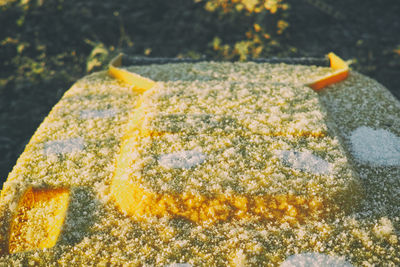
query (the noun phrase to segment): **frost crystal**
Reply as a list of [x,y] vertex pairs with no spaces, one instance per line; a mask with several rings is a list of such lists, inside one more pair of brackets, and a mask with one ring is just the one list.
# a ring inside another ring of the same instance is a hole
[[278,157],[282,160],[284,164],[296,169],[303,171],[310,172],[316,174],[328,174],[331,169],[331,164],[317,156],[313,155],[310,151],[303,152],[293,151],[283,150],[285,151],[278,151]]
[[281,265],[281,267],[311,267],[315,266],[338,267],[352,267],[353,265],[339,258],[323,254],[317,253],[305,253],[293,255],[287,258]]
[[83,138],[73,138],[69,139],[61,140],[50,141],[44,144],[44,152],[46,155],[55,154],[64,154],[71,153],[71,152],[83,150],[84,146],[84,142]]
[[400,138],[394,134],[386,130],[382,129],[375,130],[369,127],[363,126],[353,131],[350,137],[353,155],[356,159],[362,162],[380,166],[389,166],[400,165]]
[[81,111],[80,116],[82,119],[86,119],[101,118],[108,118],[116,116],[117,112],[115,109],[99,110],[86,109]]
[[178,168],[189,169],[204,162],[206,159],[206,155],[203,153],[198,151],[192,150],[183,150],[185,151],[180,151],[175,153],[165,154],[160,156],[158,161],[161,166],[168,168]]
[[164,266],[166,267],[192,267],[192,265],[187,263],[174,263],[172,264]]

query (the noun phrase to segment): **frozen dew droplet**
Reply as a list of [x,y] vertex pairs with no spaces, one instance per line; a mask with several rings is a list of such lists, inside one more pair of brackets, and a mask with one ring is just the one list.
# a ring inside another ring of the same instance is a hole
[[394,134],[388,131],[383,129],[379,129],[375,130],[369,127],[363,126],[358,128],[352,132],[349,138],[351,143],[352,151],[353,156],[360,162],[368,163],[368,164],[380,166],[391,166],[400,165],[400,138]]
[[281,265],[281,267],[313,267],[317,266],[332,267],[353,267],[353,265],[346,261],[338,257],[331,256],[319,253],[304,253],[300,254],[290,255]]
[[330,163],[323,159],[319,157],[314,155],[309,151],[303,152],[294,151],[290,150],[281,150],[283,151],[278,151],[277,155],[284,164],[293,168],[299,170],[316,174],[328,174],[331,170],[332,167]]
[[177,152],[174,153],[164,154],[159,157],[158,163],[162,166],[168,168],[178,168],[189,169],[204,162],[206,159],[206,155],[203,153],[199,151],[193,150],[185,150]]
[[44,152],[46,155],[55,154],[65,154],[77,151],[79,151],[83,150],[85,144],[83,138],[77,137],[79,138],[74,138],[62,140],[57,140],[46,142],[44,145]]

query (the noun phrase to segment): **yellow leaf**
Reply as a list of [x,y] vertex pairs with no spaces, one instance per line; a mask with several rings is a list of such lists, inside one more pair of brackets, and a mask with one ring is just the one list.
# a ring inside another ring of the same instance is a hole
[[263,46],[259,46],[255,48],[254,47],[253,53],[253,57],[258,57],[261,53],[263,49]]
[[146,48],[144,52],[145,55],[147,56],[151,54],[152,50],[151,48]]
[[276,13],[278,9],[278,7],[277,0],[268,0],[266,1],[265,1],[264,5],[265,9],[269,10],[271,13],[272,14]]
[[222,41],[219,37],[215,37],[213,41],[213,48],[214,50],[218,50],[220,49],[221,41]]
[[289,26],[289,23],[283,20],[279,20],[277,24],[278,29],[277,33],[280,34],[282,34],[285,29]]
[[242,3],[241,5],[240,2],[238,5],[237,3],[235,7],[238,12],[242,11],[244,7]]
[[254,34],[250,31],[247,31],[245,34],[248,39],[251,39],[253,35]]
[[258,0],[243,0],[242,2],[243,4],[249,12],[251,12],[256,8],[254,7],[258,4]]
[[255,31],[258,32],[260,32],[261,28],[262,27],[258,24],[256,22],[253,26]]

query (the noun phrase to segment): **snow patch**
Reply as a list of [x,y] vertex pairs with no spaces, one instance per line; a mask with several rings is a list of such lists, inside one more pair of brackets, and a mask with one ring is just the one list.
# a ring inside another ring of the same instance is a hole
[[178,168],[189,169],[204,162],[206,159],[206,155],[203,153],[199,151],[193,150],[185,150],[177,152],[174,153],[164,154],[159,157],[158,163],[162,166],[168,168]]
[[360,162],[368,163],[372,165],[385,166],[389,166],[400,165],[400,138],[394,134],[386,130],[382,129],[375,130],[369,127],[363,126],[358,128],[352,132],[349,138],[351,143],[352,151],[353,156]]
[[83,138],[77,137],[79,138],[74,138],[62,140],[58,140],[46,142],[44,145],[44,152],[46,155],[57,154],[65,154],[70,153],[75,151],[79,151],[83,150],[85,144]]
[[115,117],[117,113],[117,112],[115,109],[99,110],[85,109],[87,110],[82,110],[80,113],[80,117],[83,119],[87,119],[102,118],[106,118]]
[[316,174],[327,174],[331,171],[332,167],[330,163],[323,159],[319,157],[314,155],[308,151],[304,152],[300,152],[291,150],[281,150],[283,151],[278,151],[277,155],[284,164],[296,169],[303,171],[310,172]]
[[289,256],[281,265],[281,267],[314,267],[318,266],[333,267],[353,267],[353,265],[344,260],[340,258],[319,253],[303,253],[301,254],[297,254]]

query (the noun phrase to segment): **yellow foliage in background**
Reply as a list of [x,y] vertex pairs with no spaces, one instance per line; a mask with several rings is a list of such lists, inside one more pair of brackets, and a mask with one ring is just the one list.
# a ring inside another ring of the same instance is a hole
[[[279,44],[276,37],[283,34],[285,30],[289,27],[289,23],[284,19],[287,15],[285,11],[289,9],[289,5],[283,0],[206,0],[204,7],[208,12],[219,12],[220,20],[223,20],[229,17],[241,17],[245,18],[240,23],[247,22],[247,31],[243,33],[243,39],[227,44],[223,44],[223,40],[219,36],[215,37],[212,43],[213,50],[221,57],[227,59],[238,58],[241,60],[245,60],[249,58],[256,58],[268,54],[268,50]],[[199,2],[199,0],[194,1]]]
[[220,8],[222,8],[225,13],[231,12],[235,10],[240,12],[240,11],[244,10],[250,13],[260,13],[266,10],[270,12],[271,14],[275,14],[278,10],[285,10],[289,8],[289,5],[282,0],[207,0],[205,7],[208,11],[213,12]]

